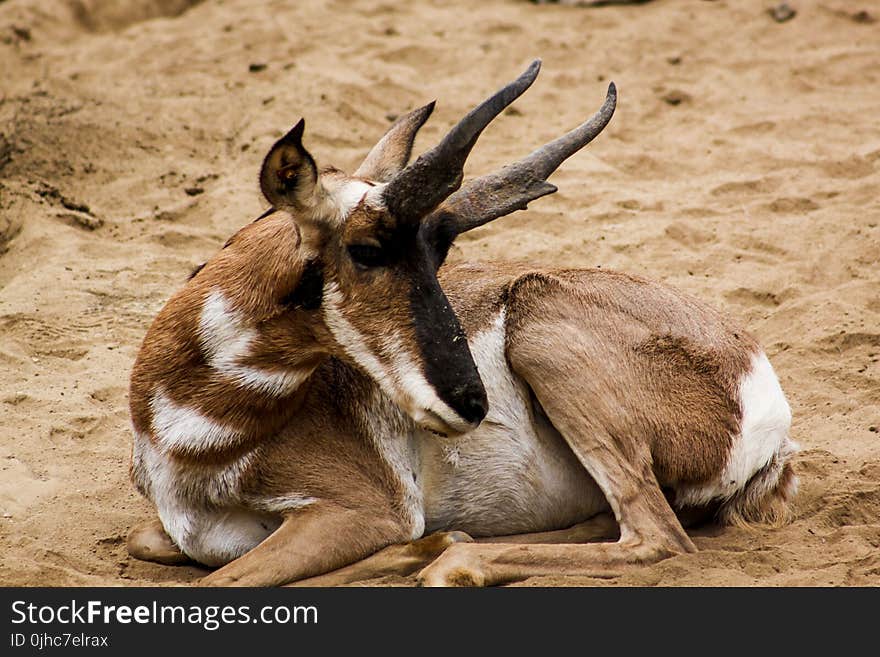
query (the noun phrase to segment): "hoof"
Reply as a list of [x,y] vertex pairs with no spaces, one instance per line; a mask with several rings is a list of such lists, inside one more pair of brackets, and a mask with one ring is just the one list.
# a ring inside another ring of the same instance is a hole
[[473,543],[474,539],[468,534],[464,532],[460,531],[452,531],[446,533],[446,537],[448,541],[449,545],[457,543]]
[[421,571],[418,576],[419,585],[429,587],[481,587],[486,586],[487,580],[481,559],[470,548],[474,546],[463,543],[450,547],[435,561]]
[[452,531],[448,532],[440,532],[429,535],[412,542],[406,547],[409,555],[419,560],[434,559],[438,557],[453,545],[473,542],[473,538],[464,532],[458,531]]
[[183,565],[191,561],[173,542],[164,529],[160,521],[154,520],[139,526],[132,530],[127,539],[127,548],[130,555],[136,559],[158,563],[165,565]]
[[198,586],[207,587],[230,587],[241,586],[237,577],[221,574],[215,572],[203,578],[198,582]]

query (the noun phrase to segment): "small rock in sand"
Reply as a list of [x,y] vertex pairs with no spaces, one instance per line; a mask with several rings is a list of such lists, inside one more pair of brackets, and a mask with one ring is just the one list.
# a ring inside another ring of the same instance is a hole
[[851,20],[857,23],[864,24],[872,24],[876,22],[877,18],[866,10],[862,10],[854,13],[850,15]]
[[677,106],[683,103],[691,102],[691,96],[685,92],[680,90],[671,90],[662,96],[662,100],[668,104],[673,106]]
[[775,21],[779,23],[782,23],[792,19],[796,16],[797,12],[785,2],[783,2],[769,9],[768,12]]

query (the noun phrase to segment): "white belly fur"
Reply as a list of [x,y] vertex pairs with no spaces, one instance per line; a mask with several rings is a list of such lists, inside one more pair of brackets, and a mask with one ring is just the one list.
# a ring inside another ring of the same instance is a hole
[[424,493],[426,532],[448,529],[463,530],[475,536],[514,534],[565,528],[608,508],[604,496],[580,464],[562,437],[537,408],[526,384],[509,369],[505,352],[505,314],[503,310],[490,327],[470,340],[470,348],[487,391],[489,402],[488,415],[476,431],[451,439],[420,431],[416,437],[420,460],[418,480]]

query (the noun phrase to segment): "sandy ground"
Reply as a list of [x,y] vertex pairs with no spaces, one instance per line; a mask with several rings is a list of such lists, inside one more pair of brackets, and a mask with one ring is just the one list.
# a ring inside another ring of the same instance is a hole
[[665,280],[741,318],[766,347],[793,407],[801,487],[794,524],[777,531],[727,529],[695,537],[700,551],[606,581],[558,576],[528,580],[533,585],[880,585],[880,27],[880,9],[867,0],[792,1],[796,18],[779,24],[766,13],[771,0],[661,0],[637,7],[575,8],[513,0],[408,2],[360,1],[0,0],[0,582],[9,585],[144,585],[192,582],[205,571],[145,564],[128,558],[123,541],[129,529],[153,513],[129,483],[128,375],[151,318],[190,271],[264,208],[255,180],[261,156],[280,133],[305,115],[308,145],[319,162],[351,169],[387,126],[391,116],[437,97],[440,105],[416,144],[426,149],[473,104],[541,56],[545,67],[533,89],[486,131],[469,162],[469,174],[484,173],[570,128],[597,109],[612,78],[620,89],[620,105],[608,131],[553,176],[561,192],[460,240],[451,259],[530,258],[537,262],[621,269]]

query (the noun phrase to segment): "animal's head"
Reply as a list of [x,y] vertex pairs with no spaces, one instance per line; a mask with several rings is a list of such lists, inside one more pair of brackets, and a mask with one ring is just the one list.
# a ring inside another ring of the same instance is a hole
[[477,427],[487,412],[487,396],[460,324],[438,281],[437,273],[456,235],[526,206],[528,202],[557,189],[544,181],[557,166],[601,131],[613,113],[616,96],[613,84],[603,107],[593,119],[522,160],[461,187],[464,163],[476,140],[488,123],[532,84],[541,65],[537,60],[518,78],[471,111],[433,148],[408,165],[414,138],[433,110],[433,102],[400,118],[379,141],[352,176],[333,168],[320,169],[304,145],[304,124],[302,120],[269,150],[259,176],[262,191],[274,210],[296,225],[300,239],[296,262],[297,280],[285,285],[284,300],[293,300],[297,313],[309,313],[317,328],[312,331],[327,353],[354,363],[378,383],[383,391],[422,426],[444,434],[459,434]]

